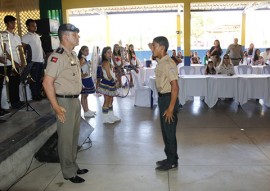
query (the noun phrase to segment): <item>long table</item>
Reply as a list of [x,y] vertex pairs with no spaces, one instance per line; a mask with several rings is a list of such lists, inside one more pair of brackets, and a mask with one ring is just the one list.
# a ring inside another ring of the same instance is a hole
[[[247,103],[248,99],[263,99],[265,105],[270,107],[270,75],[257,75],[252,74],[248,75],[236,75],[232,76],[220,75],[188,75],[180,76],[178,80],[179,87],[179,101],[181,105],[184,105],[189,98],[195,96],[199,96],[203,97],[206,104],[211,108],[216,104],[219,98],[232,98],[241,105]],[[157,103],[158,96],[154,77],[150,77],[149,82],[149,86],[153,92],[153,103]]]

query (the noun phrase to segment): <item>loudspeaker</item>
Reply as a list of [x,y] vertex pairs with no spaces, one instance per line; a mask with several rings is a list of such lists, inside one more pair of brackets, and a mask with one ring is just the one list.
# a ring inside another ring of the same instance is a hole
[[[58,148],[57,150],[58,140],[58,136],[56,131],[47,141],[39,150],[35,155],[35,158],[40,162],[59,163]],[[94,129],[89,123],[82,118],[81,117],[80,127],[80,131],[78,143],[78,148],[80,148],[86,141],[90,136]]]
[[45,53],[51,52],[57,48],[59,47],[60,42],[58,36],[52,36],[48,34],[49,35],[42,35],[41,37],[42,47]]
[[41,35],[49,34],[53,33],[56,34],[58,33],[58,29],[60,25],[59,21],[57,20],[46,18],[42,19],[36,20],[37,28],[36,34],[37,33]]
[[35,155],[35,158],[40,162],[58,163],[59,163],[59,158],[57,149],[58,139],[58,135],[56,131],[47,141],[40,149]]

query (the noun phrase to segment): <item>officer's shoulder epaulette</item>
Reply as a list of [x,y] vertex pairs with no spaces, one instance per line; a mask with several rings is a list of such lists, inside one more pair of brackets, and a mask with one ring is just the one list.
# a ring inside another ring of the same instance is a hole
[[62,54],[64,52],[64,48],[59,47],[59,48],[56,49],[56,53]]

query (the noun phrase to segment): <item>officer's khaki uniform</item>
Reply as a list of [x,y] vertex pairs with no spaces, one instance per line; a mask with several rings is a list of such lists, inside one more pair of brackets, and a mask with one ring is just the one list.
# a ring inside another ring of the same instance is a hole
[[243,58],[243,53],[242,46],[238,44],[237,45],[233,44],[231,44],[230,46],[229,44],[228,50],[227,48],[226,54],[229,54],[230,59],[232,63],[234,66],[239,65],[240,60]]
[[[80,102],[78,98],[63,98],[57,97],[58,104],[67,110],[65,114],[66,118],[66,122],[62,123],[57,119],[58,145],[58,150],[60,161],[62,171],[64,178],[68,178],[75,177],[79,168],[76,162],[77,152],[77,148],[80,126]],[[81,77],[81,73],[79,61],[75,52],[71,52],[66,49],[60,46],[56,51],[52,53],[48,60],[46,71],[46,75],[48,75],[55,78],[54,85],[55,90],[57,95],[79,95],[81,91],[82,87]]]
[[164,150],[168,160],[169,164],[174,165],[178,163],[177,145],[176,134],[176,128],[178,119],[177,114],[179,106],[179,102],[177,97],[177,99],[174,107],[173,118],[173,122],[169,123],[165,121],[165,117],[163,115],[165,111],[166,110],[167,110],[170,104],[171,98],[171,86],[170,82],[174,80],[178,80],[178,72],[177,67],[173,60],[171,59],[169,55],[167,55],[157,61],[158,63],[155,70],[156,80],[156,86],[159,93],[158,104],[160,112],[160,118],[162,134],[165,146]]

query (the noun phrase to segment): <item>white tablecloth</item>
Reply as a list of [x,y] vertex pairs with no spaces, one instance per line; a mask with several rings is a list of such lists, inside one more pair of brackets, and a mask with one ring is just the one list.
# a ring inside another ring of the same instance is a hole
[[237,101],[238,96],[237,85],[237,81],[238,77],[236,76],[219,75],[215,75],[211,76],[209,74],[207,84],[207,89],[209,93],[208,93],[206,98],[205,96],[205,102],[210,108],[214,106],[217,102],[219,97],[220,98],[234,98],[235,101]]
[[180,76],[179,81],[178,79],[179,89],[179,101],[181,105],[184,105],[186,101],[191,97],[189,96],[202,96],[207,97],[207,76],[201,75],[186,75],[184,76]]
[[270,82],[270,76],[268,75],[246,75],[242,76],[239,76],[238,83],[239,93],[240,91],[238,98],[238,102],[242,105],[246,103],[247,103],[248,99],[263,99],[265,105],[269,107],[270,107],[270,86],[269,88]]
[[[192,96],[203,96],[206,104],[211,108],[217,103],[218,98],[233,98],[237,102],[242,105],[247,103],[248,99],[263,99],[265,105],[270,107],[270,75],[254,75],[237,75],[233,76],[217,75],[190,75],[180,76],[178,81],[179,87],[179,100],[181,105],[184,105],[187,100]],[[153,92],[154,104],[157,100],[158,96],[155,84],[155,78],[151,77],[148,85]]]

